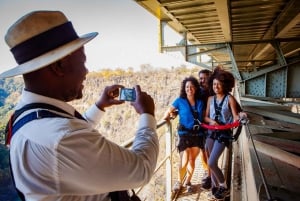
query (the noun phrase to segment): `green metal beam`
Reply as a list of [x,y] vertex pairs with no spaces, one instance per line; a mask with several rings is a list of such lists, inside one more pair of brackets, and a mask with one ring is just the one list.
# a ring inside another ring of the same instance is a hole
[[227,49],[232,62],[232,70],[233,70],[232,72],[235,76],[237,79],[241,81],[242,79],[242,78],[239,71],[236,63],[235,58],[232,51],[231,47],[229,43],[226,43]]

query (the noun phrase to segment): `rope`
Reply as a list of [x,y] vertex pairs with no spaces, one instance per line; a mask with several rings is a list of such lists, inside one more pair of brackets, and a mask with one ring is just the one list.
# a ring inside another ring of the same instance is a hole
[[236,141],[238,138],[241,132],[242,128],[242,126],[247,124],[248,123],[248,119],[247,118],[243,118],[231,123],[224,125],[210,125],[202,123],[199,125],[202,125],[200,126],[209,130],[218,130],[218,131],[222,130],[226,130],[230,129],[237,128],[234,135],[232,136],[223,135],[219,136],[220,138],[229,140],[230,141]]
[[202,123],[201,122],[201,127],[202,127],[209,130],[227,130],[232,128],[236,128],[236,127],[240,126],[240,121],[238,120],[236,121],[235,122],[224,125],[210,125]]

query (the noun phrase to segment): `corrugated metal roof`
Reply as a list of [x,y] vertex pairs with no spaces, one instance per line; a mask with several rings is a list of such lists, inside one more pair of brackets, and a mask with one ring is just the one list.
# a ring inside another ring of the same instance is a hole
[[[246,71],[251,71],[255,69],[264,67],[278,62],[278,58],[285,59],[299,54],[300,50],[300,0],[200,0],[137,0],[135,1],[161,20],[165,22],[178,33],[186,33],[187,39],[191,42],[194,47],[198,47],[198,51],[186,56],[187,60],[198,53],[207,52],[214,58],[216,62],[231,70]],[[227,50],[231,50],[235,60],[234,62]]]

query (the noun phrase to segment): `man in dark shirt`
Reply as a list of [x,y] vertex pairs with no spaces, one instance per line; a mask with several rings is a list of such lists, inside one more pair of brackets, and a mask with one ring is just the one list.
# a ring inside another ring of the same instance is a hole
[[[206,69],[202,69],[204,70],[200,70],[198,74],[199,78],[199,82],[201,91],[201,96],[205,103],[206,106],[207,104],[207,100],[210,94],[209,91],[209,83],[208,85],[209,78],[212,72]],[[205,170],[204,178],[203,178],[201,183],[202,187],[206,189],[210,189],[211,187],[211,180],[210,173],[207,162],[208,156],[207,158],[207,153],[206,149],[204,149],[201,151],[202,159],[202,164]]]

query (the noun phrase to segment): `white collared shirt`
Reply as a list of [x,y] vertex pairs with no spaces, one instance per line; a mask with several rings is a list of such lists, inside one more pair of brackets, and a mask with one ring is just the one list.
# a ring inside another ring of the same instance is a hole
[[[17,188],[25,195],[26,200],[31,201],[63,201],[67,200],[74,201],[89,201],[110,200],[107,192],[128,189],[140,187],[149,181],[155,169],[159,150],[158,140],[156,132],[156,120],[152,115],[146,114],[140,115],[138,126],[132,149],[126,149],[105,138],[94,128],[104,113],[94,105],[83,115],[89,122],[75,118],[44,118],[35,120],[26,124],[16,132],[12,139],[10,149],[11,164]],[[64,110],[73,115],[75,110],[71,105],[61,101],[36,94],[23,90],[21,98],[16,108],[17,109],[27,104],[35,102],[39,102],[51,104]],[[32,111],[26,111],[24,115]]]

